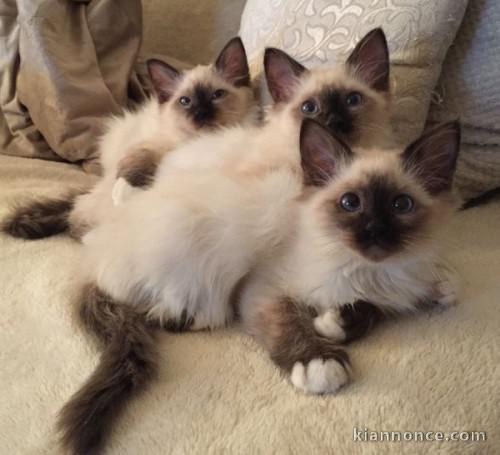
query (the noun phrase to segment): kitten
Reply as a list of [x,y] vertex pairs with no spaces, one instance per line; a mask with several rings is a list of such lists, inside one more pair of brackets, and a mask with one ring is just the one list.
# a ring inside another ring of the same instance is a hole
[[439,229],[457,206],[451,188],[460,142],[459,123],[448,123],[429,131],[403,151],[385,150],[356,150],[356,155],[340,138],[335,138],[319,124],[310,121],[304,123],[301,133],[301,153],[305,184],[309,189],[301,203],[295,232],[279,254],[275,254],[253,274],[243,290],[240,303],[240,312],[244,326],[259,339],[270,352],[275,363],[290,374],[292,383],[298,388],[311,393],[334,392],[348,381],[348,356],[337,344],[346,338],[340,314],[343,304],[360,300],[369,301],[381,310],[396,312],[415,310],[422,302],[435,301],[446,306],[455,302],[454,286],[440,256]]
[[[281,51],[270,49],[266,51],[265,64],[267,81],[277,104],[262,127],[235,127],[191,141],[165,157],[151,187],[134,194],[126,203],[115,208],[104,221],[85,235],[82,266],[85,281],[91,283],[82,297],[80,318],[88,330],[106,341],[102,361],[83,387],[63,409],[59,423],[66,446],[82,453],[101,447],[114,417],[112,410],[124,404],[128,397],[147,383],[154,368],[154,350],[148,337],[143,337],[150,322],[130,314],[131,307],[158,325],[177,330],[215,328],[223,326],[233,319],[232,300],[238,288],[255,267],[282,244],[294,224],[296,200],[303,190],[299,148],[299,130],[302,117],[318,117],[353,143],[363,144],[370,138],[384,138],[388,100],[387,84],[380,86],[373,67],[381,68],[384,78],[388,77],[387,47],[383,33],[377,29],[359,43],[346,66],[328,70],[308,70]],[[341,129],[339,117],[345,120]]]
[[100,160],[104,175],[88,194],[80,194],[76,191],[64,198],[34,202],[17,210],[3,225],[3,229],[13,236],[29,239],[42,238],[70,230],[73,236],[78,238],[108,213],[113,206],[111,192],[117,177],[125,177],[133,186],[143,186],[151,183],[157,165],[163,155],[204,132],[243,123],[252,123],[256,118],[257,106],[250,83],[250,79],[246,55],[241,39],[237,37],[229,41],[213,64],[196,67],[181,73],[171,66],[159,60],[151,59],[147,63],[151,81],[156,95],[136,111],[127,111],[121,116],[110,119],[107,124],[107,131],[99,141]]

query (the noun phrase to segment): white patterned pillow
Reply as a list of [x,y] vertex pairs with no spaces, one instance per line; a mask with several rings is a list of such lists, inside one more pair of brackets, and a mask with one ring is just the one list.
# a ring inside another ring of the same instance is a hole
[[344,61],[357,42],[374,27],[382,27],[387,36],[391,54],[391,79],[393,95],[393,116],[395,131],[400,142],[406,143],[415,138],[421,133],[426,119],[432,92],[439,77],[442,62],[461,22],[467,0],[341,0],[334,1],[317,0],[248,0],[241,21],[240,34],[244,42],[254,74],[261,71],[262,53],[265,47],[271,46],[281,48],[307,66],[330,65],[336,61]]

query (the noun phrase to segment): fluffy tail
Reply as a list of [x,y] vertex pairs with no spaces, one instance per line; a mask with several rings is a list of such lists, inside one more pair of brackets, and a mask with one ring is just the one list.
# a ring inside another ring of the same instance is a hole
[[14,237],[28,239],[39,239],[59,234],[69,229],[69,225],[68,216],[73,208],[75,199],[79,194],[83,194],[85,191],[75,192],[69,194],[64,197],[34,201],[24,206],[19,207],[2,223],[1,230]]
[[146,319],[127,305],[116,303],[107,295],[94,286],[90,286],[85,289],[79,316],[85,327],[101,341],[105,348],[97,367],[79,391],[78,390],[60,412],[58,426],[62,436],[61,442],[70,453],[81,455],[98,454],[102,449],[112,425],[128,399],[143,388],[156,373],[157,365],[157,351],[153,331],[148,325]]

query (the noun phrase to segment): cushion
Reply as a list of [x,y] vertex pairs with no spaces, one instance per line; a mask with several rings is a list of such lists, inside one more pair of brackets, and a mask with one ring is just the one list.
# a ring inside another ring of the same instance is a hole
[[[142,99],[141,88],[133,71],[141,39],[141,0],[124,0],[117,11],[113,2],[98,0],[90,2],[46,0],[0,2],[0,130],[0,153],[21,156],[78,162],[95,156],[95,139],[100,132],[104,115],[117,114],[130,102]],[[130,100],[132,92],[136,98]]]
[[418,136],[424,127],[432,92],[439,77],[442,62],[459,26],[468,0],[394,0],[390,2],[379,0],[364,0],[340,1],[312,0],[306,2],[302,0],[248,0],[242,18],[240,33],[245,44],[253,70],[259,72],[263,48],[267,46],[279,47],[309,67],[320,65],[328,66],[337,61],[344,61],[357,42],[371,29],[381,26],[387,35],[391,54],[392,68],[392,86],[394,95],[393,116],[397,141],[405,144]]
[[435,99],[430,111],[430,120],[434,122],[460,117],[463,125],[463,146],[457,167],[456,184],[462,195],[466,198],[474,197],[483,192],[500,186],[500,68],[498,56],[500,55],[500,3],[496,0],[476,0],[470,2],[456,40],[449,52],[444,64]]

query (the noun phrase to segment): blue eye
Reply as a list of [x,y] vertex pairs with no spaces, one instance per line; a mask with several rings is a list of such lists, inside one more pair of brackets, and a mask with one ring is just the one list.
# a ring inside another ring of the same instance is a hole
[[414,207],[414,202],[412,198],[407,195],[403,194],[396,197],[393,201],[392,206],[394,213],[399,214],[406,214],[412,211]]
[[219,99],[225,96],[227,92],[225,91],[227,90],[220,89],[213,91],[212,98],[214,100]]
[[348,192],[343,195],[340,200],[340,204],[343,209],[349,212],[354,212],[358,211],[361,207],[361,201],[358,195],[354,193],[350,192]]
[[346,100],[347,105],[351,107],[355,107],[360,105],[363,101],[363,96],[358,92],[352,92],[347,95]]
[[181,96],[179,99],[179,103],[184,106],[187,107],[191,104],[191,99],[189,97],[185,96]]
[[307,100],[302,104],[301,109],[302,113],[306,115],[313,115],[319,112],[319,107],[315,101],[313,100]]

